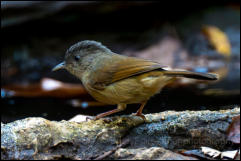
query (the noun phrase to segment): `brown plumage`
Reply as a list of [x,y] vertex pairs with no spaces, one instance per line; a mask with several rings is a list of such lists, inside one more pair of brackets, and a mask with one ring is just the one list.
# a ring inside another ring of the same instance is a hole
[[63,68],[67,69],[71,73],[80,79],[88,92],[98,101],[109,104],[116,104],[118,105],[117,109],[100,114],[96,116],[96,119],[124,110],[127,104],[138,103],[142,104],[136,115],[145,119],[142,114],[142,110],[149,98],[159,92],[164,86],[177,77],[182,77],[206,80],[217,80],[217,75],[206,73],[200,73],[181,70],[167,70],[158,63],[151,61],[138,58],[124,56],[114,53],[100,43],[93,41],[82,41],[72,46],[67,50],[64,62],[56,66],[53,70],[57,70]]

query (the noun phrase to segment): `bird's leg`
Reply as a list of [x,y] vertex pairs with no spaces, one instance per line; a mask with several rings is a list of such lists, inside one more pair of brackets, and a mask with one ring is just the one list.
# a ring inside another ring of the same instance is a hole
[[145,121],[146,119],[144,115],[143,116],[142,111],[147,102],[143,102],[138,110],[135,115],[135,116],[139,116],[140,117]]
[[[126,109],[126,104],[118,104],[117,109],[116,109],[102,113],[97,115],[93,120],[96,120],[101,118],[112,114],[115,113],[122,111]],[[91,118],[86,118],[89,119]]]

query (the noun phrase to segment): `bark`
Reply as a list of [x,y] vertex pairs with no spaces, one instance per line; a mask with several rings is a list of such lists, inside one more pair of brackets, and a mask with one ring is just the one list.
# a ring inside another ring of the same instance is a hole
[[[1,159],[96,159],[100,158],[111,159],[166,159],[171,156],[174,159],[187,159],[187,158],[171,151],[179,149],[187,149],[200,148],[200,146],[206,146],[221,150],[227,145],[226,138],[226,131],[231,122],[233,117],[240,114],[240,106],[229,110],[211,111],[186,111],[180,112],[170,111],[145,115],[148,121],[144,122],[141,118],[134,116],[121,116],[111,117],[111,121],[107,121],[103,119],[95,121],[80,122],[66,121],[64,120],[59,122],[55,121],[50,121],[43,118],[33,117],[15,121],[7,124],[1,124]],[[124,142],[127,138],[130,142]]]

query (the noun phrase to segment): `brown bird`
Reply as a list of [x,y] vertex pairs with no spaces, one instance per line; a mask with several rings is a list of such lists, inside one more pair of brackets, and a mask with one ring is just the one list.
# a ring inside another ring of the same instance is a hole
[[150,97],[160,92],[162,88],[176,77],[182,77],[206,80],[217,80],[217,75],[213,74],[193,72],[182,70],[168,70],[161,66],[159,63],[148,60],[120,55],[113,52],[99,42],[86,40],[77,43],[70,47],[66,52],[65,61],[54,67],[53,71],[61,69],[65,69],[80,79],[88,92],[98,101],[108,104],[117,105],[116,109],[97,115],[94,119],[98,119],[114,113],[119,112],[125,109],[127,104],[139,103],[141,105],[136,114],[144,119],[146,119],[142,113],[143,108]]

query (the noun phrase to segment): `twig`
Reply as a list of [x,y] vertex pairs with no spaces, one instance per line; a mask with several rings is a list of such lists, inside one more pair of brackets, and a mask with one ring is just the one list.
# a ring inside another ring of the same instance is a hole
[[109,151],[108,151],[94,159],[95,160],[101,160],[105,158],[113,153],[120,148],[121,148],[129,144],[130,142],[130,140],[129,139],[125,139],[124,141],[113,149]]

